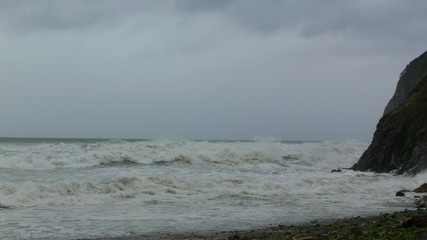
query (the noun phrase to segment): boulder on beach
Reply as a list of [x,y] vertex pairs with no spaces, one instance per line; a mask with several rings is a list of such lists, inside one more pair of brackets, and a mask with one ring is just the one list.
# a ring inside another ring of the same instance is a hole
[[427,216],[416,216],[418,217],[413,217],[410,219],[402,223],[402,227],[427,227]]
[[[358,161],[352,168],[352,170],[361,171],[371,171],[381,173],[408,174],[414,175],[427,169],[427,51],[409,64],[402,73],[397,87],[395,95],[392,99],[393,105],[389,103],[386,109],[385,114],[380,120],[378,124],[371,144]],[[407,96],[405,97],[402,101],[402,96]],[[400,99],[399,101],[393,99]]]

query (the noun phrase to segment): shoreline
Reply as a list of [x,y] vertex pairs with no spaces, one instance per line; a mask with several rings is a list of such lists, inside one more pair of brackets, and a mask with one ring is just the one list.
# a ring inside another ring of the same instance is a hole
[[415,217],[427,216],[427,209],[417,209],[413,210],[406,210],[398,212],[388,213],[382,213],[378,215],[360,217],[360,216],[341,219],[321,220],[314,219],[311,222],[297,225],[273,225],[269,227],[247,230],[199,232],[171,233],[154,233],[143,235],[126,237],[88,238],[81,238],[73,240],[161,240],[171,239],[182,240],[186,239],[193,240],[199,240],[206,239],[211,240],[264,239],[272,240],[279,239],[283,240],[300,239],[314,239],[318,240],[327,239],[427,239],[427,219],[422,221],[420,226],[410,225],[406,226],[405,222]]

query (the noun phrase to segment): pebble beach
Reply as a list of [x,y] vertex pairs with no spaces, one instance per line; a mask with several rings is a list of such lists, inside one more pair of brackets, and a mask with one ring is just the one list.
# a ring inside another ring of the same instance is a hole
[[[374,216],[356,217],[332,220],[314,220],[308,223],[299,225],[276,225],[265,228],[239,231],[196,232],[190,232],[178,234],[157,234],[128,237],[87,239],[77,239],[80,240],[155,240],[175,239],[182,240],[186,239],[193,240],[200,240],[204,239],[215,240],[232,240],[243,239],[248,240],[253,239],[282,240],[307,240],[314,239],[318,240],[335,239],[395,239],[427,239],[427,220],[421,217],[427,216],[427,209],[417,209],[415,210],[407,210],[399,212],[389,213],[384,213]],[[412,220],[420,219],[419,222]]]

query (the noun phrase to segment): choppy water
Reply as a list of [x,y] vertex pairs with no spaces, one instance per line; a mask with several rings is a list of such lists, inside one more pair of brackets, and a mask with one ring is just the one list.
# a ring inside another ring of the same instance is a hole
[[401,210],[412,201],[406,198],[394,198],[395,191],[402,189],[413,189],[425,181],[427,174],[420,174],[415,177],[398,177],[385,174],[364,173],[345,170],[340,173],[330,173],[332,169],[349,167],[354,164],[369,144],[354,141],[336,142],[287,142],[259,141],[239,142],[167,140],[149,141],[42,139],[0,139],[0,235],[2,239],[62,238],[127,236],[158,232],[176,232],[196,230],[229,230],[263,226],[276,223],[297,223],[319,218],[332,218]]

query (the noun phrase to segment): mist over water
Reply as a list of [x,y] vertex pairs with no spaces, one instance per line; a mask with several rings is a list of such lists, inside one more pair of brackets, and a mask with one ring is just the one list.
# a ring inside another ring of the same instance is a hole
[[331,173],[331,169],[348,168],[354,164],[369,144],[356,141],[330,142],[229,141],[213,141],[160,140],[156,141],[35,139],[1,139],[0,144],[0,235],[3,239],[18,238],[31,238],[127,236],[156,232],[176,232],[196,230],[229,230],[263,226],[278,223],[296,223],[321,218],[333,218],[401,210],[412,203],[408,198],[395,198],[394,193],[401,189],[412,189],[421,184],[426,174],[420,174],[415,177],[392,176],[387,174],[362,173],[348,170],[338,173]]

